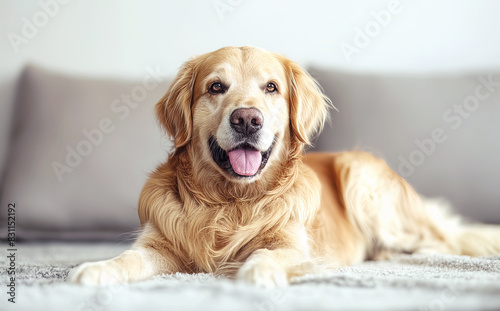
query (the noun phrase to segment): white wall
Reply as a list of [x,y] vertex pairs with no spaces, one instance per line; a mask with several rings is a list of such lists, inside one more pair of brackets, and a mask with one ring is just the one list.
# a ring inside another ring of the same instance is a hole
[[[49,17],[46,25],[39,28],[37,34],[19,46],[16,54],[7,36],[12,33],[22,35],[23,17],[32,20],[42,9],[39,1],[2,0],[0,4],[0,64],[3,76],[18,72],[19,66],[29,61],[53,68],[90,75],[133,76],[142,75],[147,65],[159,65],[173,74],[182,62],[191,56],[229,45],[255,45],[284,54],[303,64],[314,63],[348,70],[421,71],[455,71],[500,68],[500,18],[500,1],[475,1],[457,0],[423,1],[399,0],[399,14],[393,14],[389,23],[378,32],[364,48],[348,62],[341,50],[341,43],[354,44],[356,28],[365,29],[374,18],[371,13],[387,8],[391,0],[336,1],[262,0],[133,1],[65,0],[54,17]],[[219,16],[214,6],[224,4],[232,8]],[[41,3],[52,3],[64,0],[41,0]]]

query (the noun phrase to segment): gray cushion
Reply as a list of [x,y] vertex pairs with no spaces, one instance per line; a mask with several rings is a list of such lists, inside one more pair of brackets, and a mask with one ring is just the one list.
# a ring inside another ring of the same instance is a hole
[[17,79],[11,75],[7,75],[0,78],[0,189],[2,184],[3,179],[6,160],[8,156],[9,146],[9,139],[12,123],[12,118],[14,102],[15,101],[16,85]]
[[[2,198],[2,207],[7,206],[8,202],[15,202],[17,209],[17,235],[21,238],[41,237],[54,238],[115,238],[122,232],[128,232],[139,227],[137,204],[140,192],[148,174],[163,160],[167,158],[167,153],[171,148],[171,143],[163,137],[154,117],[153,107],[167,89],[168,81],[163,81],[153,88],[155,80],[148,79],[149,91],[143,86],[143,82],[123,81],[108,79],[86,79],[54,73],[34,67],[28,67],[23,74],[20,87],[20,96],[16,104],[16,126],[14,130]],[[137,99],[137,106],[133,109],[123,102],[122,95]],[[4,226],[6,213],[1,213],[0,225]]]
[[[383,75],[345,73],[314,68],[311,71],[340,112],[331,112],[331,120],[316,142],[316,150],[340,151],[358,148],[371,151],[387,160],[391,167],[407,179],[418,191],[427,196],[442,196],[451,201],[458,211],[473,219],[488,222],[500,222],[500,166],[498,162],[500,158],[500,74],[450,75]],[[455,104],[465,105],[462,116],[453,110]],[[487,79],[492,79],[496,84],[485,85]],[[476,98],[489,96],[483,99]]]

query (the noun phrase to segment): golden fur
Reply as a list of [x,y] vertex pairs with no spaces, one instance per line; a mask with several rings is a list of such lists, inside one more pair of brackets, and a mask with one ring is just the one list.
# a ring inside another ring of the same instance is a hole
[[[166,94],[156,106],[158,120],[175,143],[175,150],[166,162],[153,171],[143,190],[139,202],[139,215],[143,229],[132,249],[111,260],[84,264],[72,271],[70,279],[75,282],[98,284],[142,280],[161,273],[186,272],[220,273],[271,288],[286,285],[291,277],[314,271],[320,263],[330,266],[349,265],[363,260],[387,258],[396,253],[432,252],[471,255],[486,255],[500,252],[500,231],[497,227],[465,226],[458,217],[447,213],[441,203],[423,199],[399,176],[388,167],[384,161],[364,152],[347,152],[332,154],[311,153],[304,156],[304,148],[324,124],[330,104],[315,82],[301,67],[282,56],[251,47],[234,48],[229,47],[199,56],[185,63]],[[273,142],[274,146],[266,166],[255,177],[235,178],[216,165],[210,154],[209,137],[220,138],[221,147],[231,141],[221,138],[229,132],[228,115],[239,107],[255,107],[263,113],[265,126],[261,141]],[[207,92],[211,82],[223,80],[230,86],[224,94],[214,95]],[[278,92],[268,93],[261,87],[270,81],[277,85]]]

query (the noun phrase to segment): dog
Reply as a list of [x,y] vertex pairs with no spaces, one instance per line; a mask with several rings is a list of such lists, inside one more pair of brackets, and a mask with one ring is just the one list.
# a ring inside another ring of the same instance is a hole
[[337,267],[354,264],[367,260],[386,259],[401,253],[435,253],[480,256],[500,253],[500,231],[498,227],[478,224],[466,224],[460,217],[449,212],[442,203],[423,198],[381,159],[362,151],[331,153],[304,153],[305,149],[323,126],[332,105],[313,78],[300,66],[283,56],[253,47],[227,47],[190,59],[182,67],[165,95],[155,106],[157,118],[175,146],[167,161],[151,174],[141,193],[138,210],[142,229],[131,249],[110,260],[82,264],[71,271],[68,279],[73,282],[100,285],[144,280],[159,274],[180,272],[221,274],[268,288],[287,286],[291,278],[316,271],[322,266]]

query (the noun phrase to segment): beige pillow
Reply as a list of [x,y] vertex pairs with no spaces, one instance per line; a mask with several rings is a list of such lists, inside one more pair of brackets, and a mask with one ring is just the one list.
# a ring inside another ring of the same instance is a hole
[[[165,160],[172,145],[162,134],[155,119],[153,107],[166,91],[168,84],[164,77],[155,73],[155,68],[145,70],[144,78],[137,82],[102,79],[79,78],[51,72],[35,67],[29,67],[24,71],[20,86],[20,95],[16,103],[15,123],[2,198],[2,208],[13,202],[16,206],[16,229],[18,238],[118,238],[121,234],[138,228],[137,203],[141,189],[148,175],[161,161]],[[2,213],[1,225],[5,226],[6,213]]]

